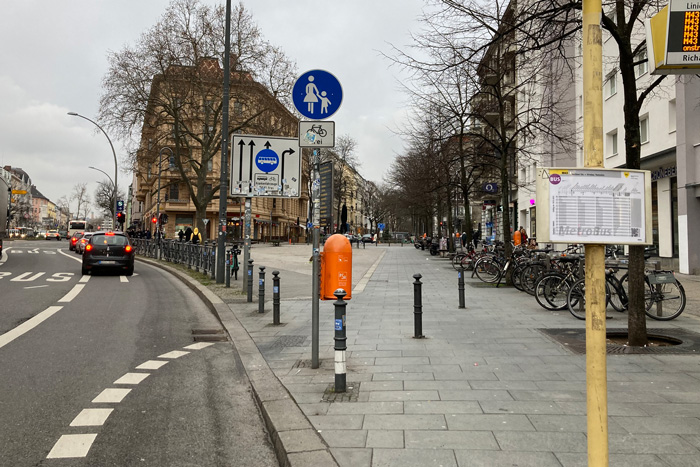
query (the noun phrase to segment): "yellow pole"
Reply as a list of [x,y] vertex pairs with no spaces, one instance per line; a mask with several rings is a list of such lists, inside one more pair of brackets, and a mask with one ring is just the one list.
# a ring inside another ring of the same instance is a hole
[[[607,467],[609,459],[608,450],[606,347],[605,253],[603,245],[590,245],[586,246],[586,275],[585,280],[586,302],[586,368],[587,402],[588,467]],[[602,11],[601,0],[583,0],[583,56],[584,138],[584,167],[604,168],[603,160],[602,31],[600,24]]]

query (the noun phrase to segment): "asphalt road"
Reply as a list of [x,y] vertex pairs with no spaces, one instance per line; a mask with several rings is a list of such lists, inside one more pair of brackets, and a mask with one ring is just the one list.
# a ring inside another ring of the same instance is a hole
[[16,241],[6,243],[0,266],[0,465],[23,466],[49,465],[54,466],[274,466],[278,465],[235,348],[228,342],[194,344],[192,329],[219,329],[219,323],[193,292],[159,269],[137,262],[134,276],[102,275],[81,276],[79,256],[69,251],[67,242]]

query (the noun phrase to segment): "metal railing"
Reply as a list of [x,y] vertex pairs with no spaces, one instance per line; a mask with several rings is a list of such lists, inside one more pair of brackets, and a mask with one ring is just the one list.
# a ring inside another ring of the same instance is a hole
[[216,256],[216,242],[205,242],[202,244],[194,244],[187,242],[182,242],[175,240],[161,239],[159,244],[158,239],[131,239],[137,254],[145,257],[159,259],[169,262],[186,265],[188,268],[215,278]]

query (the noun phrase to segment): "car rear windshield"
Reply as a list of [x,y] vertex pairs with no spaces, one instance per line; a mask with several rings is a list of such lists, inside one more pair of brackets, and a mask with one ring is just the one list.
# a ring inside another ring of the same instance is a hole
[[124,246],[128,244],[127,237],[119,235],[93,235],[91,239],[91,243],[98,245],[119,246]]

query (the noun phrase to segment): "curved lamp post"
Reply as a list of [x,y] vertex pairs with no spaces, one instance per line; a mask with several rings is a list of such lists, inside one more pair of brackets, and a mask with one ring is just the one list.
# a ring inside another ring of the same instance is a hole
[[115,219],[117,211],[117,201],[118,195],[117,186],[118,164],[116,153],[111,140],[108,135],[102,127],[97,123],[89,118],[86,117],[75,112],[68,112],[68,115],[82,118],[94,124],[104,134],[108,141],[110,145],[113,154],[114,160],[115,170],[113,183],[114,189],[114,208],[112,222],[113,227],[116,227],[116,221]]

